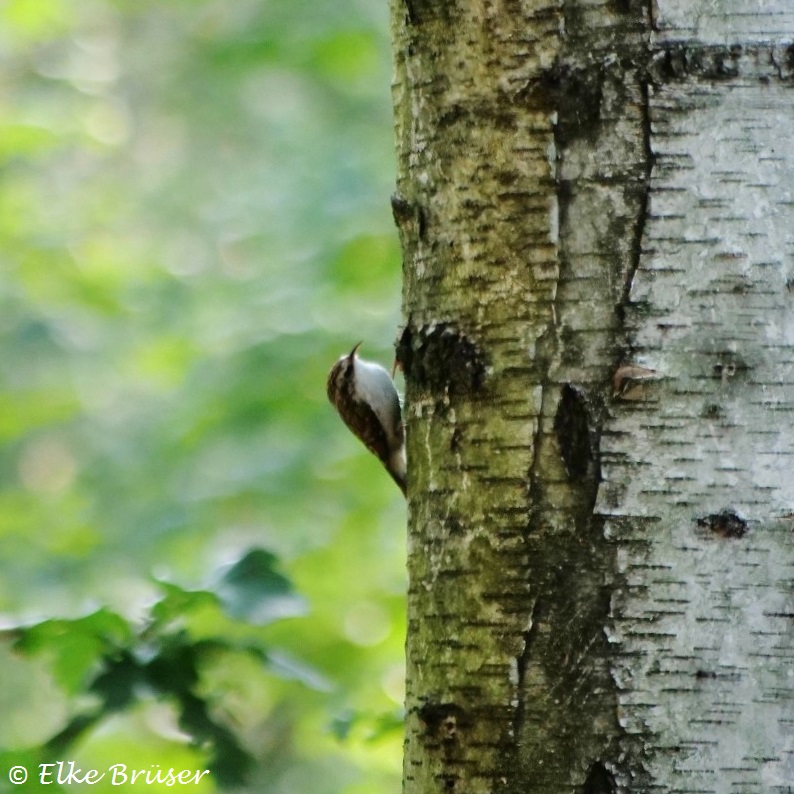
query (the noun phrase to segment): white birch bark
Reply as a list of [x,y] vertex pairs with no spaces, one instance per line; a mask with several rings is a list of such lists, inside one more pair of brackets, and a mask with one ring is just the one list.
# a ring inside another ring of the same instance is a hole
[[[794,783],[794,521],[794,281],[794,100],[789,43],[794,35],[794,4],[783,2],[657,2],[658,33],[651,42],[673,53],[648,96],[653,164],[642,251],[629,296],[627,323],[636,356],[663,376],[646,401],[612,412],[602,440],[603,478],[596,510],[606,516],[605,533],[617,544],[620,585],[613,594],[609,627],[620,723],[628,735],[638,737],[648,782],[669,791],[789,791]],[[732,514],[747,523],[726,525]],[[634,790],[628,777],[621,779],[627,791]]]

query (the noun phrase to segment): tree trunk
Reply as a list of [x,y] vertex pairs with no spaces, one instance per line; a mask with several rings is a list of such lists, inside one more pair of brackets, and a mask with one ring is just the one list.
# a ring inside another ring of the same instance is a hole
[[560,0],[392,0],[399,188],[392,201],[403,247],[405,328],[397,349],[406,375],[410,511],[405,794],[519,792],[783,792],[794,782],[793,604],[794,544],[794,142],[794,47],[794,5],[788,0]]

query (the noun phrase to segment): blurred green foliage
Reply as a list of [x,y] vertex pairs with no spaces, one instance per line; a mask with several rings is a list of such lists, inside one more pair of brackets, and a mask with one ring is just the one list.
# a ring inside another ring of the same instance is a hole
[[363,338],[367,355],[388,363],[399,317],[399,253],[388,204],[393,178],[387,9],[382,0],[235,0],[8,0],[0,5],[0,607],[5,633],[0,648],[0,789],[10,765],[71,758],[85,769],[111,766],[214,769],[194,790],[378,794],[399,788],[404,617],[404,504],[389,477],[342,426],[325,401],[325,375],[332,361]]

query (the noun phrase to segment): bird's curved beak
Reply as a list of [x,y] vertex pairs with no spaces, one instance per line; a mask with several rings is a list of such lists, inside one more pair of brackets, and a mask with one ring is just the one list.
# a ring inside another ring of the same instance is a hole
[[352,360],[355,356],[358,350],[363,343],[363,340],[362,340],[354,346],[349,355],[348,358]]

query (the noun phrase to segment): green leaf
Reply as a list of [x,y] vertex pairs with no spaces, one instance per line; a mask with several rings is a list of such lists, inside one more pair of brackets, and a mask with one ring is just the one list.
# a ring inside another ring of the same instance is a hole
[[165,596],[154,604],[151,611],[152,616],[157,624],[164,625],[183,617],[189,612],[216,605],[220,602],[216,594],[207,590],[187,590],[173,583],[158,580],[157,585],[164,592]]
[[103,656],[112,654],[132,639],[132,630],[124,618],[106,609],[101,609],[91,614],[74,620],[56,619],[48,620],[23,628],[13,647],[26,654],[47,654],[53,658],[53,671],[56,679],[70,694],[79,691],[91,669],[97,666]]
[[253,549],[230,568],[222,578],[217,588],[218,595],[224,608],[232,617],[260,625],[284,618],[305,615],[307,610],[305,599],[294,592],[291,582],[282,574],[276,570],[277,557],[264,549]]
[[157,652],[146,664],[146,673],[149,683],[157,690],[165,694],[183,695],[190,692],[199,679],[198,664],[200,653],[198,644],[190,642],[186,634],[181,632],[175,635],[159,638]]
[[331,733],[334,737],[341,741],[346,740],[350,735],[352,729],[359,718],[359,713],[348,709],[334,716],[329,725]]

